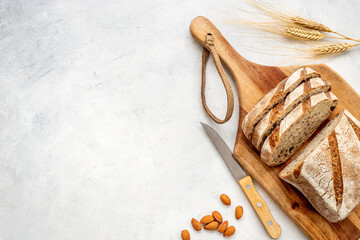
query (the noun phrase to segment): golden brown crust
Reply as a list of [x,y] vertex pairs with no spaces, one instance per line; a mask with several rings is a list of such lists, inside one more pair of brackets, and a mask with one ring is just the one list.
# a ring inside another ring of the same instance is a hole
[[[286,96],[284,100],[281,101],[270,110],[256,125],[253,132],[251,140],[252,144],[260,151],[264,142],[271,132],[280,122],[284,118],[299,104],[300,104],[308,98],[319,93],[330,91],[331,85],[326,81],[320,78],[313,78],[307,81],[306,81],[301,84]],[[306,107],[310,104],[309,99],[305,106]]]
[[[310,109],[311,105],[311,100],[312,99],[308,98],[306,100],[302,102],[303,113],[304,112],[305,112]],[[311,88],[311,85],[309,81],[308,81],[304,83],[304,92],[306,93],[310,92]]]
[[[328,99],[324,93],[320,93],[310,97],[310,109],[303,109],[302,105],[299,105],[290,112],[272,131],[268,136],[261,148],[261,158],[267,165],[271,166],[278,165],[285,161],[292,156],[303,143],[319,127],[321,123],[329,117],[333,109],[337,103],[337,99]],[[314,119],[310,121],[311,117]]]
[[354,130],[359,140],[360,140],[360,130],[359,126],[356,125],[353,120],[346,115],[347,119],[349,122],[351,126]]
[[272,151],[276,146],[279,140],[279,138],[280,126],[278,126],[280,125],[276,126],[272,132],[269,137],[269,144],[271,148]]
[[[336,222],[345,219],[360,202],[360,193],[359,189],[360,175],[360,141],[348,118],[359,128],[360,122],[346,110],[341,112],[327,124],[296,158],[280,172],[279,176],[302,192],[309,201],[320,214],[330,222]],[[299,167],[300,163],[303,166]]]
[[306,68],[303,68],[300,73],[300,77],[302,78],[302,77],[306,76],[307,73]]
[[282,101],[274,107],[271,111],[269,121],[270,124],[272,124],[274,120],[278,118],[279,114],[282,113],[284,106],[284,101]]
[[303,164],[303,161],[298,167],[294,169],[293,174],[294,178],[297,179],[299,178]]
[[329,92],[327,92],[325,93],[328,98],[331,98],[331,96]]
[[309,93],[310,92],[312,88],[311,89],[311,85],[310,81],[306,81],[305,83],[304,81],[304,93]]
[[278,87],[276,91],[270,101],[270,104],[272,104],[276,101],[282,96],[283,96],[285,87],[285,85],[287,81],[282,81]]
[[329,134],[328,139],[330,150],[330,154],[333,173],[333,184],[335,195],[336,204],[337,206],[342,203],[343,190],[343,186],[342,171],[340,157],[338,145],[335,130],[334,130]]
[[292,75],[282,81],[273,89],[261,99],[257,102],[253,108],[245,117],[242,124],[242,129],[244,134],[247,139],[251,141],[253,131],[257,123],[278,103],[285,98],[287,94],[295,89],[299,85],[303,82],[308,80],[314,78],[320,77],[320,75],[313,70],[309,68],[304,67],[295,71]]
[[308,111],[311,107],[311,98],[307,98],[306,100],[302,102],[302,108],[304,113]]

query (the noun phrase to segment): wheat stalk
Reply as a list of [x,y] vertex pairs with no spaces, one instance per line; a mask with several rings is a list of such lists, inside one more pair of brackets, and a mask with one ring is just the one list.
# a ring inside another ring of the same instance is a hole
[[301,26],[305,28],[326,32],[337,34],[341,36],[346,39],[356,41],[360,41],[359,39],[355,39],[351,38],[332,30],[328,27],[323,24],[310,20],[297,16],[295,17],[290,17],[290,20],[295,24]]
[[360,45],[360,44],[353,44],[345,43],[342,43],[338,44],[332,44],[319,47],[313,49],[309,49],[312,54],[319,55],[330,54],[339,53],[347,51],[352,48],[356,46]]
[[335,31],[334,31],[325,25],[312,20],[308,19],[298,16],[294,13],[288,9],[284,8],[284,6],[280,6],[281,4],[276,5],[272,3],[265,0],[247,0],[249,4],[256,8],[260,10],[266,15],[270,17],[277,23],[281,22],[290,25],[300,26],[304,28],[325,32],[336,34],[340,36],[344,39],[360,42],[360,39],[356,39],[348,37]]
[[305,40],[315,41],[320,40],[324,38],[334,38],[339,39],[339,37],[330,36],[323,33],[319,31],[310,29],[295,27],[289,26],[285,24],[281,23],[267,22],[260,22],[246,21],[234,20],[236,21],[231,21],[236,24],[237,23],[243,24],[250,25],[258,29],[272,33],[282,35],[282,36],[294,39]]
[[291,27],[286,27],[285,30],[285,32],[288,37],[297,38],[305,40],[312,40],[314,41],[322,39],[326,37],[328,37],[327,36],[319,31],[315,30],[306,29]]
[[[345,52],[355,47],[360,45],[360,39],[351,38],[334,31],[326,25],[320,23],[299,15],[295,13],[278,3],[273,3],[277,0],[245,0],[251,5],[261,11],[261,13],[254,13],[258,14],[257,21],[251,21],[238,19],[235,23],[250,25],[258,29],[273,33],[289,38],[300,40],[316,41],[329,38],[354,41],[359,43],[347,43],[343,42],[335,43],[328,43],[324,45],[305,49],[293,48],[291,49],[305,53],[304,57],[308,58],[317,59],[329,56],[330,55]],[[269,17],[269,20],[264,19],[259,21],[259,16]]]

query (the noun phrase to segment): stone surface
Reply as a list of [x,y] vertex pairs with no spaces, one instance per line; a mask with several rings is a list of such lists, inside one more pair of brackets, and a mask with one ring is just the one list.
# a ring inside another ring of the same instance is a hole
[[[220,234],[202,231],[198,233],[191,229],[190,221],[192,217],[199,218],[216,210],[237,229],[233,239],[270,239],[237,184],[200,126],[199,121],[210,123],[223,137],[232,149],[236,134],[239,113],[236,107],[233,118],[224,125],[214,125],[203,111],[200,100],[201,47],[191,38],[188,29],[191,20],[198,15],[205,15],[214,22],[237,50],[250,60],[265,64],[272,64],[281,58],[245,50],[256,39],[237,35],[237,27],[224,22],[229,12],[239,14],[234,8],[245,5],[242,1],[232,2],[216,0],[187,1],[143,0],[70,1],[66,0],[2,0],[0,4],[0,130],[0,217],[0,239],[8,240],[77,239],[180,239],[181,229],[188,228],[194,239],[218,239]],[[337,30],[359,38],[359,1],[324,1],[296,0],[292,5]],[[348,54],[324,61],[344,77],[359,92],[359,49]],[[225,114],[226,106],[225,94],[214,67],[209,64],[207,92],[209,106],[219,115]],[[283,229],[281,239],[306,239],[305,235],[296,227],[259,186],[254,183]],[[244,206],[244,214],[241,220],[236,221],[233,208],[222,205],[218,196],[223,193],[228,193],[234,204]]]

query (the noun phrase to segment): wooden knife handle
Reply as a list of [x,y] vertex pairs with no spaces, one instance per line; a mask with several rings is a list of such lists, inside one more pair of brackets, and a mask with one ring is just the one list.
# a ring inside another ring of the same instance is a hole
[[252,178],[249,176],[247,176],[242,179],[238,181],[238,182],[242,188],[251,204],[254,209],[259,217],[262,223],[271,237],[275,239],[279,238],[281,233],[281,228],[279,224],[275,221],[266,203],[265,202],[256,190],[253,184]]

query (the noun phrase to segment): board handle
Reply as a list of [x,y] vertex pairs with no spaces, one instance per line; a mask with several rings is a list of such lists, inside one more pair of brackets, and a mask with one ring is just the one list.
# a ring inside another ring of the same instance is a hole
[[259,217],[263,225],[266,229],[270,236],[275,239],[279,238],[281,233],[281,229],[280,225],[276,222],[271,213],[266,203],[259,194],[256,190],[253,184],[252,178],[249,176],[247,176],[240,180],[239,179],[239,183],[245,193],[245,194]]
[[199,16],[192,20],[190,27],[190,32],[194,39],[201,45],[207,49],[206,42],[206,35],[211,34],[214,39],[214,44],[221,60],[223,64],[227,67],[230,73],[234,76],[235,72],[233,71],[243,64],[248,65],[253,63],[249,61],[244,58],[239,54],[237,52],[223,36],[217,28],[207,18],[202,16]]

